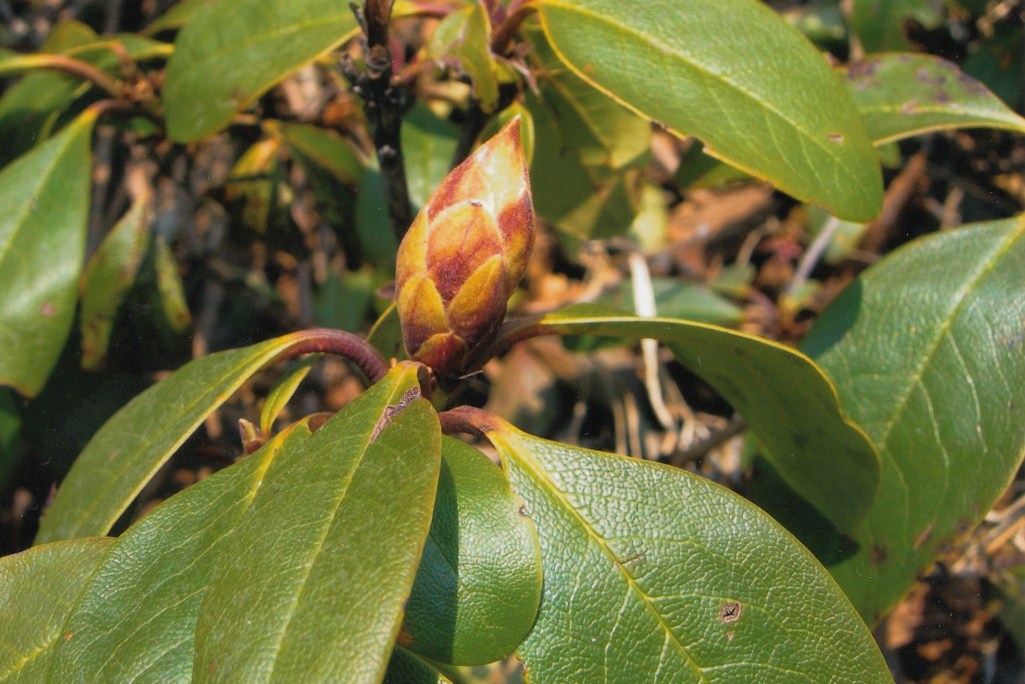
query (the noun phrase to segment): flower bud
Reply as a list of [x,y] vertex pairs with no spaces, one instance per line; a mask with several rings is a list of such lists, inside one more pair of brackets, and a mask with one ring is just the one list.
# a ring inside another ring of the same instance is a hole
[[454,169],[425,203],[398,248],[396,281],[397,303],[405,347],[410,358],[430,366],[438,375],[455,376],[465,372],[472,354],[494,339],[504,319],[507,302],[523,275],[534,239],[534,216],[526,164],[520,139],[520,122],[517,117]]

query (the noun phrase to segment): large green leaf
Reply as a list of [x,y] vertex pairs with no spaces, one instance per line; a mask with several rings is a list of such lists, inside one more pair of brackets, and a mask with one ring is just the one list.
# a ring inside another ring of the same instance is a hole
[[907,20],[912,19],[928,28],[934,28],[944,21],[943,3],[932,0],[851,0],[850,19],[851,27],[866,52],[873,52],[910,49],[915,46],[905,37],[905,24]]
[[931,131],[959,128],[983,127],[1025,132],[1025,120],[1009,108],[983,85],[960,70],[956,65],[931,55],[901,54],[884,54],[852,64],[846,71],[847,85],[864,122],[870,138],[876,145]]
[[822,204],[841,218],[868,221],[878,213],[882,199],[881,171],[849,94],[814,47],[797,31],[765,5],[753,0],[695,0],[646,3],[643,8],[616,0],[538,0],[537,5],[545,32],[557,54],[578,76],[636,111],[660,122],[679,135],[693,135],[705,141],[709,153],[770,182],[798,198]]
[[803,354],[768,340],[706,324],[663,318],[644,319],[604,312],[601,308],[573,306],[541,318],[537,332],[564,334],[584,334],[657,339],[667,343],[678,360],[720,392],[747,420],[768,458],[779,469],[784,479],[841,529],[851,528],[866,512],[874,500],[879,481],[879,459],[865,435],[845,417],[838,403],[836,391],[821,370]]
[[290,0],[286,2],[267,2],[263,0],[233,0],[208,4],[192,16],[178,35],[175,52],[169,62],[163,94],[169,135],[173,140],[185,142],[198,139],[228,124],[234,115],[290,73],[351,37],[358,27],[349,4],[332,0]]
[[226,543],[201,608],[196,635],[195,681],[260,682],[276,678],[289,681],[376,682],[383,678],[428,531],[438,479],[441,447],[438,419],[429,402],[420,396],[419,366],[405,361],[297,448],[279,455],[268,470],[252,504]]
[[146,515],[120,537],[90,579],[64,623],[63,634],[72,634],[72,639],[54,639],[55,653],[51,661],[51,681],[188,681],[192,674],[194,635],[200,604],[225,537],[229,534],[252,501],[271,462],[280,452],[293,449],[311,435],[305,425],[299,424],[278,435],[259,452],[181,492]]
[[580,162],[588,166],[600,166],[616,169],[635,164],[649,151],[652,136],[650,123],[644,118],[598,91],[562,64],[540,29],[527,30],[533,49],[529,57],[535,61],[539,80],[544,86],[544,99],[558,125],[565,143],[579,158]]
[[501,471],[477,450],[457,440],[447,438],[443,440],[441,471],[430,531],[407,608],[400,642],[408,649],[438,663],[485,664],[511,655],[526,635],[535,617],[541,593],[542,570],[536,530],[532,522],[520,512],[520,504]]
[[401,647],[396,647],[392,653],[383,682],[387,684],[449,684],[450,681],[429,665]]
[[0,172],[0,350],[0,384],[9,384],[25,395],[34,396],[40,391],[59,356],[73,322],[78,282],[84,256],[91,172],[90,145],[96,113],[87,111],[53,139],[15,162]]
[[739,496],[700,477],[667,466],[577,448],[532,437],[495,418],[485,433],[500,453],[514,488],[520,493],[539,530],[545,574],[544,593],[535,627],[519,650],[531,679],[548,683],[624,681],[695,682],[890,682],[886,666],[869,631],[834,582],[808,551],[772,519]]
[[141,197],[135,201],[132,207],[110,231],[91,258],[83,275],[80,321],[82,340],[82,367],[88,369],[96,369],[105,358],[117,311],[135,280],[149,244],[149,218],[147,210],[149,197]]
[[38,547],[0,559],[0,644],[0,682],[44,682],[52,653],[48,645],[61,639],[74,638],[62,631],[62,625],[87,581],[106,556],[115,540],[108,538],[85,538]]
[[150,388],[130,402],[102,427],[87,445],[60,486],[56,498],[42,519],[36,543],[107,533],[146,483],[207,416],[228,399],[241,384],[289,350],[309,342],[311,334],[299,332],[245,348],[216,353],[189,363],[167,379]]
[[[900,598],[931,559],[984,516],[1021,464],[1025,447],[1025,426],[1019,411],[1025,404],[1025,296],[1025,222],[1017,218],[944,233],[910,244],[867,271],[830,306],[807,337],[803,349],[816,358],[836,384],[845,410],[861,425],[876,444],[884,461],[880,493],[867,518],[848,535],[857,545],[856,552],[829,568],[867,620],[874,621]],[[811,534],[806,542],[815,549],[836,548],[840,540]]]
[[448,174],[458,142],[459,130],[454,124],[436,115],[424,103],[418,103],[404,115],[401,128],[401,139],[410,198],[415,209],[419,209]]

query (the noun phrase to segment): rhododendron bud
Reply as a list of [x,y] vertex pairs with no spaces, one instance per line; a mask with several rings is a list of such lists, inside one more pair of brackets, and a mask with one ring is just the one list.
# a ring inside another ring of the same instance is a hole
[[397,303],[405,347],[411,359],[427,364],[439,375],[454,376],[465,372],[473,353],[493,340],[504,319],[507,302],[523,275],[534,239],[534,216],[527,169],[520,138],[520,122],[517,117],[454,169],[426,202],[399,246],[397,261]]

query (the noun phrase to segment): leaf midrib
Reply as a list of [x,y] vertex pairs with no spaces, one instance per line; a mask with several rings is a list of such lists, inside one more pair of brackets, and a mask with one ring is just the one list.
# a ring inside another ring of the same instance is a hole
[[[762,109],[773,114],[804,138],[823,151],[835,162],[839,163],[841,158],[836,146],[831,146],[802,128],[798,122],[792,120],[772,105],[761,100],[732,81],[689,56],[685,56],[664,45],[652,37],[630,27],[619,24],[603,16],[576,5],[572,5],[556,0],[540,0],[539,5],[553,7],[587,16],[599,23],[603,23],[624,33],[631,35],[643,44],[668,55],[675,56],[701,74],[724,85],[741,96],[760,105]],[[585,82],[595,84],[594,80],[579,72],[570,61],[563,58],[562,51],[553,42],[552,47],[567,66]],[[543,21],[544,26],[548,29],[548,21]],[[600,86],[601,90],[606,91],[605,86]],[[788,168],[795,168],[788,163]],[[617,102],[620,98],[613,96]],[[545,32],[550,35],[550,29]]]
[[656,608],[651,597],[638,585],[635,579],[627,572],[626,563],[618,558],[608,545],[606,541],[568,500],[562,491],[558,488],[542,466],[529,456],[529,451],[522,452],[514,448],[505,435],[500,434],[495,436],[504,442],[509,454],[518,462],[523,465],[538,478],[572,516],[576,519],[587,534],[608,558],[612,559],[612,565],[625,579],[630,589],[640,597],[645,607],[655,618],[665,633],[683,656],[685,660],[699,676],[701,682],[708,681],[702,667],[695,661]]
[[[348,494],[352,481],[375,440],[380,439],[381,435],[372,438],[372,430],[366,430],[362,436],[363,442],[360,452],[348,474],[345,475],[337,496],[328,516],[324,519],[323,530],[308,563],[302,569],[299,587],[288,607],[271,654],[270,664],[265,681],[272,681],[274,669],[279,661],[282,648],[294,616],[300,605],[307,586],[309,577],[323,548],[324,544],[332,529],[334,521]],[[377,411],[379,420],[387,407],[396,404],[401,397],[399,390],[402,382],[396,382],[382,407]]]
[[[969,300],[978,283],[991,273],[1002,257],[1010,250],[1025,231],[1025,219],[1019,221],[1018,227],[1010,235],[972,279],[961,288],[961,293],[950,313],[942,322],[932,340],[927,344],[923,354],[919,356],[920,362],[913,370],[903,392],[899,396],[890,420],[883,423],[883,429],[879,438],[880,455],[887,458],[900,475],[902,483],[908,479],[900,461],[891,455],[888,443],[894,428],[902,422],[898,419],[908,407],[911,396],[915,388],[919,387],[925,372],[932,364],[933,358],[943,340],[947,338],[953,322],[958,319],[963,308]],[[944,498],[949,487],[949,471],[944,473]],[[909,517],[906,510],[902,511],[903,525],[906,534]],[[942,497],[937,497],[937,505],[942,506]],[[922,391],[929,395],[923,385]]]

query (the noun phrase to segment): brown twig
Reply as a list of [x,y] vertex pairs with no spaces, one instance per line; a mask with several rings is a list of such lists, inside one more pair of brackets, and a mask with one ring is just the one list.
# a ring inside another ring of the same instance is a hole
[[48,54],[39,54],[37,55],[25,55],[19,59],[25,70],[32,69],[48,69],[69,74],[90,82],[108,93],[115,98],[119,98],[123,95],[121,84],[102,71],[87,63],[64,55]]
[[348,58],[342,61],[341,70],[352,85],[352,91],[363,98],[365,111],[371,121],[373,142],[378,159],[392,228],[397,240],[401,240],[413,220],[412,206],[409,196],[401,144],[401,124],[407,96],[401,85],[392,82],[392,57],[388,45],[388,30],[393,0],[365,0],[362,8],[350,5],[365,34],[366,44],[366,69],[360,74]]
[[482,409],[468,406],[461,406],[438,414],[442,432],[448,435],[460,433],[473,435],[479,437],[486,437],[486,433],[494,429],[493,423],[495,416],[489,412]]

